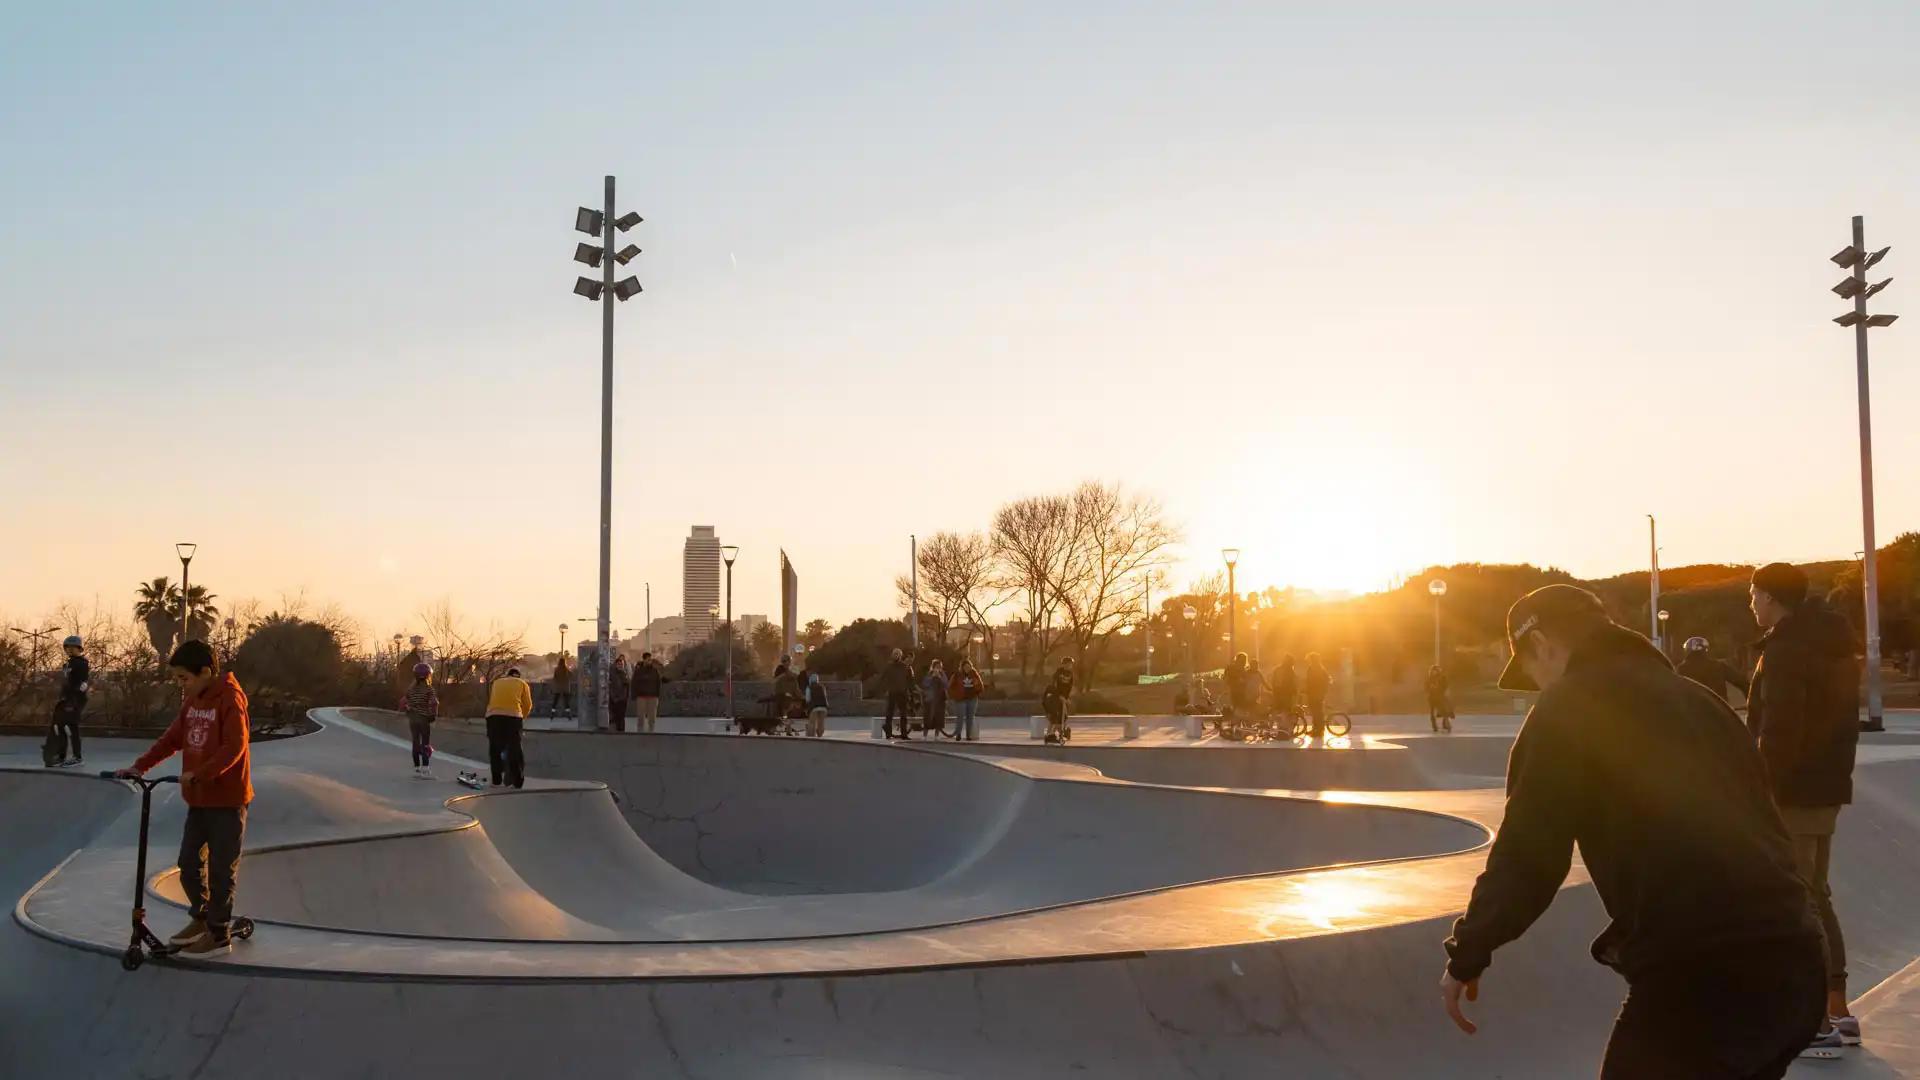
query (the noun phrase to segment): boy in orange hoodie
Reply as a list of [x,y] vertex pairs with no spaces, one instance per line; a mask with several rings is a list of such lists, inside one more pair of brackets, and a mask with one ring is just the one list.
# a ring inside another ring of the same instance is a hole
[[233,897],[248,806],[251,801],[248,698],[232,675],[217,673],[214,653],[204,641],[192,640],[182,643],[168,660],[169,675],[183,690],[182,709],[168,729],[121,777],[139,776],[177,752],[182,753],[181,790],[188,807],[178,864],[182,887],[189,902],[191,922],[170,939],[186,955],[201,956],[229,951]]

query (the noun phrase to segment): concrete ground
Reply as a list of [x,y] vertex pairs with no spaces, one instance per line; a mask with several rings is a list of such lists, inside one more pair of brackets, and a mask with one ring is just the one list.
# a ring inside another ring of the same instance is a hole
[[[121,784],[39,767],[31,740],[0,739],[0,820],[7,823],[0,888],[18,904],[0,939],[0,1054],[9,1076],[455,1076],[569,1071],[690,1077],[1161,1076],[1590,1076],[1622,988],[1584,949],[1605,918],[1579,867],[1533,933],[1500,953],[1486,980],[1479,1037],[1455,1033],[1436,1005],[1440,939],[1461,907],[1501,813],[1500,772],[1518,717],[1463,717],[1452,737],[1425,735],[1425,717],[1357,718],[1354,736],[1336,747],[1189,743],[1170,719],[1147,723],[1137,741],[1078,725],[1072,747],[1039,747],[1014,723],[989,724],[978,744],[875,743],[862,720],[840,722],[827,740],[530,731],[528,789],[477,794],[450,783],[455,770],[485,754],[482,736],[457,721],[437,726],[437,783],[412,779],[397,718],[377,711],[318,710],[322,732],[255,747],[256,789],[239,895],[260,932],[223,959],[119,970],[134,874],[137,803]],[[1843,816],[1833,869],[1837,903],[1848,931],[1869,1045],[1841,1062],[1801,1065],[1795,1076],[1920,1076],[1920,926],[1909,901],[1920,886],[1920,718],[1906,714],[1863,742],[1856,804]],[[170,791],[156,810],[146,906],[162,935],[184,918],[169,864],[182,810]],[[122,765],[139,746],[96,739],[89,768]]]

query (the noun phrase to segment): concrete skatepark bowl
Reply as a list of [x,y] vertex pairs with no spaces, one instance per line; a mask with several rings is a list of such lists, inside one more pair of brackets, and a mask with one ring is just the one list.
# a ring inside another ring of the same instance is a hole
[[[9,826],[0,885],[17,904],[0,943],[0,1071],[10,1076],[454,1076],[558,1073],[702,1077],[1591,1076],[1622,987],[1584,953],[1605,917],[1578,867],[1536,930],[1496,958],[1473,1039],[1455,1033],[1437,1008],[1438,942],[1464,902],[1500,813],[1499,777],[1509,737],[1358,739],[1351,749],[1159,745],[1039,748],[1020,740],[933,749],[857,741],[529,732],[526,791],[473,793],[449,784],[454,766],[483,754],[483,738],[451,724],[438,731],[440,783],[410,777],[398,717],[377,711],[318,709],[319,733],[260,744],[239,906],[261,930],[227,957],[121,972],[139,802],[123,784],[33,767],[31,740],[0,740],[0,812]],[[1920,739],[1896,734],[1863,749],[1859,800],[1844,819],[1834,878],[1860,990],[1870,986],[1869,1047],[1825,1075],[1903,1075],[1895,1033],[1904,1033],[1920,927],[1909,913],[1920,875],[1914,852]],[[156,804],[147,907],[162,935],[185,919],[171,857],[183,807],[173,795]],[[92,767],[124,765],[140,746],[94,740]]]

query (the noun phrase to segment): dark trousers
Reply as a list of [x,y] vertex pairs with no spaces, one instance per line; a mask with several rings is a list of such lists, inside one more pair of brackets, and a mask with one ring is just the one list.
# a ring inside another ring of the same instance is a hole
[[573,713],[573,700],[574,696],[572,690],[555,690],[550,707],[550,715],[556,717]]
[[429,765],[431,751],[430,736],[432,719],[409,714],[408,725],[412,743],[412,759],[415,767]]
[[609,699],[609,722],[611,730],[624,733],[627,704],[625,697],[621,696]]
[[245,807],[189,807],[186,816],[178,862],[181,884],[187,900],[191,917],[203,920],[216,937],[225,937],[232,915],[233,901],[247,812]]
[[1821,941],[1812,939],[1764,944],[1676,961],[1669,969],[1634,979],[1610,1037],[1600,1075],[1607,1080],[1778,1080],[1821,1026],[1825,1006]]
[[931,735],[943,734],[946,717],[946,702],[944,698],[928,697],[925,703],[923,721],[925,730]]
[[1311,736],[1317,740],[1324,737],[1326,706],[1324,700],[1309,700],[1307,706],[1311,721]]
[[505,784],[517,788],[524,787],[524,758],[522,746],[522,721],[520,717],[491,715],[486,718],[491,782],[495,785]]
[[64,703],[56,706],[53,714],[51,738],[62,760],[69,758],[78,759],[82,757],[82,749],[79,725],[84,706]]
[[900,736],[905,737],[910,734],[910,722],[909,718],[910,696],[906,691],[890,691],[886,697],[886,711],[883,723],[883,731],[888,738],[893,737],[893,723],[897,712],[900,723]]

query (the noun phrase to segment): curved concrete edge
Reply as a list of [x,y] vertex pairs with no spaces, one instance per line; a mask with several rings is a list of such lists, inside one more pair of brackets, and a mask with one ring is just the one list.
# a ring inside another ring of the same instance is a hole
[[[507,982],[552,981],[701,980],[779,976],[839,976],[1108,959],[1290,940],[1384,928],[1458,913],[1482,862],[1483,843],[1464,851],[1193,883],[932,928],[808,940],[647,943],[462,941],[275,926],[223,958],[172,962],[219,970],[304,978]],[[97,925],[75,934],[37,920],[29,906],[56,880],[75,871],[69,857],[16,905],[16,919],[41,938],[113,957],[124,949],[124,938]],[[1471,818],[1412,807],[1394,807],[1481,826]],[[1585,884],[1578,869],[1563,889]],[[1275,797],[1259,793],[1221,792],[1239,797]],[[873,746],[873,753],[915,748]],[[1053,778],[1056,783],[1113,782]],[[454,796],[458,800],[518,791]]]
[[[992,923],[1003,919],[1068,911],[1118,901],[1169,894],[1197,887],[1354,868],[1436,859],[1479,852],[1491,844],[1492,834],[1484,823],[1462,816],[1422,808],[1367,801],[1366,812],[1391,811],[1462,823],[1480,831],[1480,841],[1463,848],[1386,859],[1331,863],[1218,876],[1077,900],[1006,910],[987,915],[925,923],[881,931],[841,931],[794,935],[727,938],[701,943],[718,947],[760,944],[774,945],[919,932]],[[377,832],[277,844],[247,849],[250,856],[354,843],[424,837],[484,827],[478,817],[459,806],[480,799],[610,791],[602,781],[541,780],[536,787],[518,790],[479,791],[451,796],[442,805],[465,819],[445,826]],[[255,914],[249,916],[260,925],[371,938],[485,944],[547,944],[574,948],[631,945],[694,945],[686,939],[614,935],[592,939],[442,935],[366,929],[351,926],[273,918]],[[1098,776],[1092,777],[1033,773],[1018,761],[949,754],[950,758],[1001,769],[1036,783],[1096,783],[1148,790],[1187,792],[1201,791],[1218,797],[1327,803],[1311,794],[1187,788],[1174,785],[1140,783]],[[152,875],[146,888],[149,897],[178,910],[187,909],[177,890],[162,892],[160,887],[178,879],[177,867]],[[341,727],[391,745],[407,746],[382,732],[350,719]],[[937,748],[878,745],[868,750],[944,753]],[[325,727],[332,718],[322,715],[337,709],[313,709],[314,719]],[[1101,955],[1125,955],[1124,951]]]

